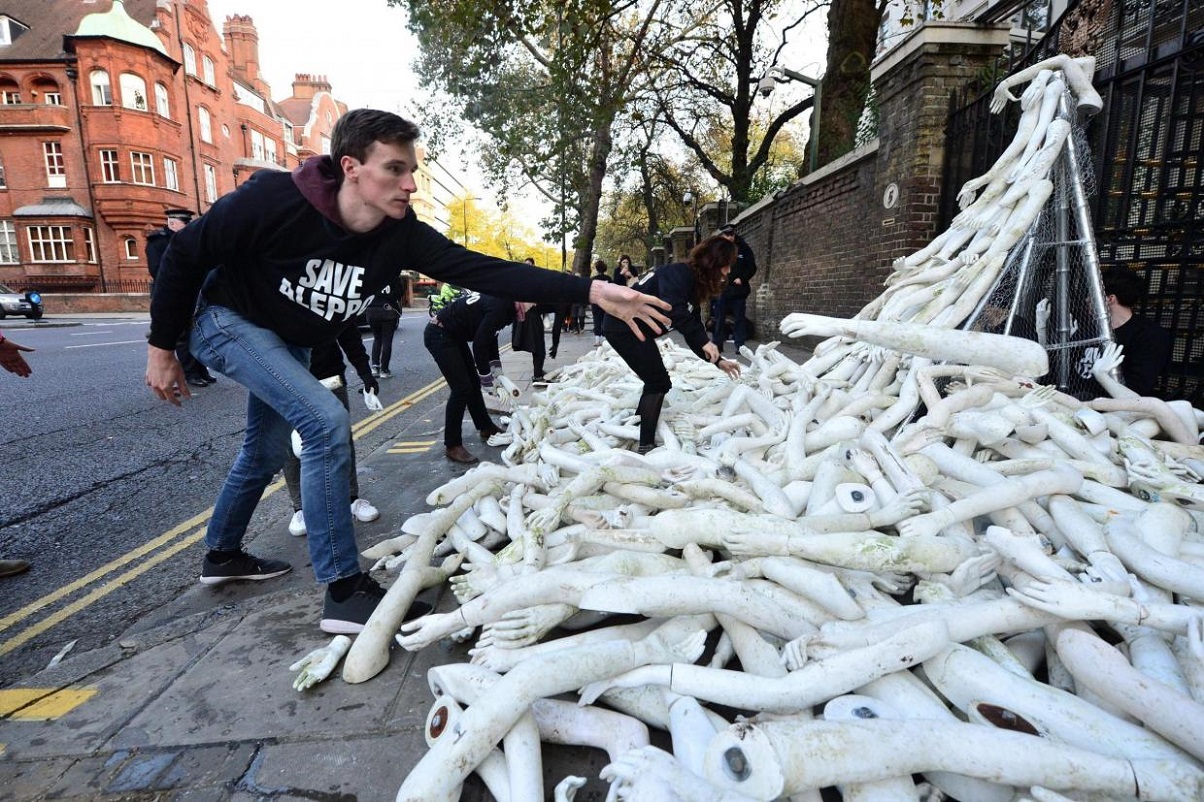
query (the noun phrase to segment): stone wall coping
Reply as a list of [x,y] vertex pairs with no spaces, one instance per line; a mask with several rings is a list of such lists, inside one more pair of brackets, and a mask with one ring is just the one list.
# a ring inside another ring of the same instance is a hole
[[876,83],[886,74],[926,45],[939,44],[958,44],[1003,47],[1010,41],[1010,25],[1006,23],[987,25],[971,22],[927,21],[919,26],[899,43],[884,54],[871,65],[871,82]]

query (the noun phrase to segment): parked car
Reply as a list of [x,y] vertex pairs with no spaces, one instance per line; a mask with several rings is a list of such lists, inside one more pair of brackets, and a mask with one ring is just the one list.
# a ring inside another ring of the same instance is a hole
[[23,316],[32,320],[38,320],[42,318],[44,311],[44,305],[40,293],[35,290],[30,290],[20,293],[13,290],[4,284],[0,284],[0,320],[10,315]]

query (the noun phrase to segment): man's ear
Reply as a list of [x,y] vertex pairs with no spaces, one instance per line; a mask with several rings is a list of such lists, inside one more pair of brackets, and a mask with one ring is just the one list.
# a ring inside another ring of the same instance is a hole
[[340,160],[340,167],[344,179],[355,179],[356,175],[361,164],[359,160],[349,155],[343,155]]

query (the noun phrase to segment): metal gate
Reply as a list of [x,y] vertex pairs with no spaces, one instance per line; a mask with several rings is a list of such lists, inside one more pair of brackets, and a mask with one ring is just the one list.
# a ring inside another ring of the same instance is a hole
[[1156,320],[1175,336],[1171,364],[1157,391],[1164,399],[1187,398],[1198,407],[1204,404],[1204,163],[1204,3],[1199,0],[1082,0],[1074,2],[1037,45],[1022,54],[1008,53],[968,91],[950,100],[941,224],[946,227],[957,212],[956,193],[964,182],[985,172],[1012,139],[1019,113],[1015,103],[1002,116],[988,113],[990,94],[999,78],[1059,52],[1096,55],[1095,85],[1105,102],[1103,112],[1090,122],[1087,129],[1097,190],[1091,197],[1093,221],[1102,267],[1122,266],[1135,271],[1146,280],[1147,294],[1135,311]]

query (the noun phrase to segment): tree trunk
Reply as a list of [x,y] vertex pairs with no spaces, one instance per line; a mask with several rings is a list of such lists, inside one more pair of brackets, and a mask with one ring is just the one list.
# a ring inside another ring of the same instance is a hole
[[573,273],[588,278],[592,275],[591,265],[593,248],[596,235],[603,183],[606,173],[609,156],[613,147],[610,125],[609,122],[599,125],[594,135],[587,178],[588,182],[582,197],[582,205],[580,211],[580,229],[574,243]]
[[821,83],[821,118],[819,122],[818,165],[823,166],[853,149],[858,124],[870,86],[870,64],[874,56],[878,32],[883,12],[882,0],[831,0],[828,17],[829,35],[827,67]]

